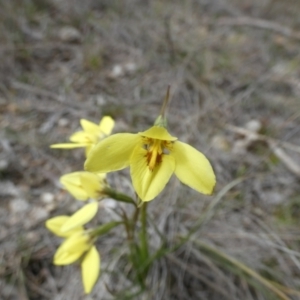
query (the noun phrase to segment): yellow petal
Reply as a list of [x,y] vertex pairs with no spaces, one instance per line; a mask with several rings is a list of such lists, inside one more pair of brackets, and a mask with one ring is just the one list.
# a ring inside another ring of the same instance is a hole
[[83,172],[72,172],[74,173],[69,173],[62,176],[60,179],[61,184],[65,187],[72,196],[78,200],[86,200],[90,197],[89,196],[86,191],[82,188],[81,184],[80,175]]
[[194,148],[187,144],[177,141],[173,144],[173,148],[171,154],[175,159],[176,163],[175,174],[180,181],[199,192],[205,194],[211,194],[215,185],[216,181],[215,175],[210,163],[204,155],[200,152]]
[[65,222],[61,228],[61,232],[66,232],[73,229],[74,228],[78,227],[87,223],[95,216],[98,210],[98,202],[92,202],[84,206],[76,212]]
[[61,229],[65,222],[69,220],[70,217],[68,216],[58,216],[47,220],[45,224],[46,228],[56,235],[60,237],[66,237],[70,236],[75,233],[81,231],[83,231],[83,227],[82,226],[75,228],[72,230],[66,232],[62,232]]
[[54,144],[50,146],[50,148],[67,149],[71,149],[75,148],[86,147],[86,144],[84,143],[63,143],[59,144]]
[[83,188],[86,192],[90,198],[95,199],[99,198],[99,197],[101,194],[103,187],[103,179],[102,179],[96,174],[88,172],[82,172],[80,176],[81,184]]
[[60,182],[63,184],[69,184],[73,185],[80,186],[81,182],[80,183],[80,178],[81,170],[80,172],[76,172],[68,173],[60,177]]
[[65,240],[57,250],[54,256],[54,264],[57,265],[65,265],[70,264],[74,262],[82,256],[84,252],[85,252],[91,247],[90,242],[90,237],[86,234],[84,232],[80,232],[74,234]]
[[65,222],[69,219],[69,216],[58,216],[47,220],[45,223],[46,228],[56,235],[60,236],[60,229]]
[[174,158],[169,155],[163,155],[161,163],[155,166],[152,172],[147,165],[146,155],[147,151],[141,147],[137,146],[131,158],[130,165],[130,170],[134,188],[141,200],[145,201],[149,201],[156,197],[163,189],[169,180],[175,168],[175,162]]
[[104,116],[100,122],[99,126],[102,133],[104,133],[106,135],[110,135],[113,129],[115,122],[110,116]]
[[92,172],[107,173],[113,171],[119,170],[129,166],[130,157],[132,153],[135,146],[139,143],[141,143],[141,138],[138,134],[121,133],[110,136],[106,138],[100,142],[93,148],[89,154],[85,163],[85,169]]
[[91,292],[98,278],[100,271],[100,256],[95,246],[93,246],[86,254],[81,264],[82,275],[82,279],[85,293],[88,294]]
[[168,141],[173,141],[177,140],[177,137],[175,137],[171,136],[167,130],[165,128],[157,126],[154,126],[143,132],[139,132],[138,134],[142,136],[154,139],[156,139]]
[[95,123],[92,122],[85,119],[81,119],[80,122],[81,125],[83,129],[86,133],[95,134],[97,135],[99,131],[99,126]]

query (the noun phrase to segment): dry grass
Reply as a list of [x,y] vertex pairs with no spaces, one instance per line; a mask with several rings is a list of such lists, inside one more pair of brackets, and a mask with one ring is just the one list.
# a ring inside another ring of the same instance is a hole
[[[83,297],[78,266],[59,268],[51,264],[53,252],[60,242],[44,229],[44,221],[51,216],[74,211],[79,206],[58,186],[58,177],[70,171],[81,170],[84,157],[81,151],[49,150],[48,144],[65,141],[78,127],[80,117],[96,121],[106,114],[112,115],[117,121],[116,131],[138,132],[151,125],[159,110],[167,85],[172,86],[172,102],[169,111],[169,127],[172,134],[193,145],[207,155],[213,164],[218,180],[215,197],[204,197],[183,186],[174,177],[159,198],[149,205],[151,220],[149,227],[152,252],[159,248],[162,238],[157,233],[155,226],[161,231],[169,249],[199,224],[189,241],[180,248],[156,261],[150,271],[147,292],[130,297],[134,299],[250,299],[277,299],[258,277],[252,276],[243,268],[248,266],[260,276],[291,289],[278,288],[289,299],[300,299],[292,290],[300,290],[299,234],[300,198],[299,177],[264,140],[245,142],[245,136],[228,130],[228,125],[243,127],[254,118],[261,126],[259,134],[275,139],[276,145],[296,167],[300,164],[299,152],[284,148],[283,141],[300,146],[299,101],[300,28],[299,17],[300,4],[295,1],[207,1],[201,0],[171,1],[111,1],[1,0],[0,23],[0,217],[0,299],[131,299],[125,296],[138,291],[130,280],[130,267],[126,259],[126,249],[121,231],[107,236],[98,245],[102,259],[102,275],[91,296]],[[110,182],[117,187],[132,193],[127,171],[111,175]],[[104,209],[98,216],[101,221],[116,217]],[[65,26],[71,26],[74,31],[65,37],[62,31]]]

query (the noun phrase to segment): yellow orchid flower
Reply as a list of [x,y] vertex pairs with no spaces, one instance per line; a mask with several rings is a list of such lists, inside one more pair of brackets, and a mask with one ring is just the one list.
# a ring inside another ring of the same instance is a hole
[[90,121],[83,119],[80,120],[80,123],[83,129],[83,131],[76,132],[69,138],[72,143],[68,143],[54,144],[49,147],[53,148],[70,149],[77,148],[86,147],[86,156],[95,145],[101,140],[105,138],[106,136],[110,135],[115,123],[113,119],[109,116],[104,116],[98,125]]
[[90,172],[81,171],[79,172],[75,172],[66,174],[61,177],[60,180],[61,183],[64,187],[75,199],[84,201],[90,198],[94,199],[98,199],[100,197],[104,195],[104,189],[108,186],[105,179],[106,175],[105,173],[99,174],[90,173]]
[[79,259],[81,259],[81,268],[83,285],[86,294],[90,293],[97,280],[100,272],[100,256],[96,248],[93,244],[95,239],[90,235],[90,231],[84,229],[82,225],[90,221],[94,216],[97,211],[98,204],[94,202],[85,206],[70,217],[66,216],[61,216],[55,217],[46,221],[46,227],[52,232],[58,236],[66,238],[57,250],[54,256],[54,265],[67,265],[73,263]]
[[130,166],[130,172],[135,190],[142,201],[149,201],[156,197],[164,188],[173,173],[177,176],[180,181],[199,192],[206,194],[211,194],[216,182],[215,175],[210,163],[204,155],[196,149],[185,143],[181,142],[175,137],[171,136],[164,127],[155,125],[147,130],[136,134],[122,133],[113,135],[107,138],[96,145],[87,158],[85,165],[85,169],[92,172],[101,172],[105,173],[122,169]]

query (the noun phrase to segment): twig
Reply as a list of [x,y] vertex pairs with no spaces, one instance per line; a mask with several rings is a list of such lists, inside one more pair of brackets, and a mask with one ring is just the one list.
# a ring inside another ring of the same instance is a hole
[[246,17],[240,17],[236,18],[220,18],[216,24],[216,25],[221,26],[249,26],[256,27],[262,29],[270,30],[288,37],[293,38],[299,40],[300,38],[300,33],[294,31],[290,28],[274,22],[261,19],[258,19]]
[[295,161],[291,159],[291,157],[287,155],[287,154],[283,149],[279,147],[273,142],[269,141],[269,146],[270,148],[277,157],[278,158],[281,160],[290,171],[299,177],[300,177],[300,167]]
[[244,135],[248,138],[249,141],[261,141],[265,142],[273,153],[278,157],[292,173],[298,177],[300,177],[300,166],[293,160],[291,158],[283,149],[278,146],[280,143],[280,145],[289,149],[300,153],[300,147],[289,143],[278,141],[280,140],[273,139],[264,135],[258,134],[256,133],[243,128],[230,125],[227,125],[226,128],[231,131],[239,134]]
[[266,142],[268,141],[275,142],[279,144],[285,148],[296,152],[300,153],[300,146],[295,145],[290,143],[281,141],[256,133],[253,132],[244,128],[231,125],[226,125],[226,128],[231,131],[242,135],[246,135],[248,137],[258,141],[262,141]]

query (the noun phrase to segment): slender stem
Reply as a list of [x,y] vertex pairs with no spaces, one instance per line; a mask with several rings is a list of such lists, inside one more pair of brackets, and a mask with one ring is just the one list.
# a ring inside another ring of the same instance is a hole
[[124,223],[127,236],[127,240],[129,249],[129,256],[130,258],[135,272],[136,278],[140,285],[143,290],[145,288],[144,279],[143,273],[141,271],[140,250],[139,244],[137,243],[135,239],[135,235],[136,223],[137,223],[140,210],[140,207],[136,206],[133,214],[131,219]]
[[136,204],[134,200],[132,198],[125,194],[118,192],[117,191],[112,189],[108,187],[106,187],[103,192],[105,194],[118,201],[124,202],[126,203],[130,203],[136,206]]
[[141,242],[141,246],[143,257],[146,261],[147,260],[149,252],[148,245],[147,226],[147,202],[144,202],[141,209],[141,231],[140,236]]
[[135,228],[137,223],[140,211],[140,207],[138,206],[137,206],[135,211],[132,217],[132,230],[134,231]]

